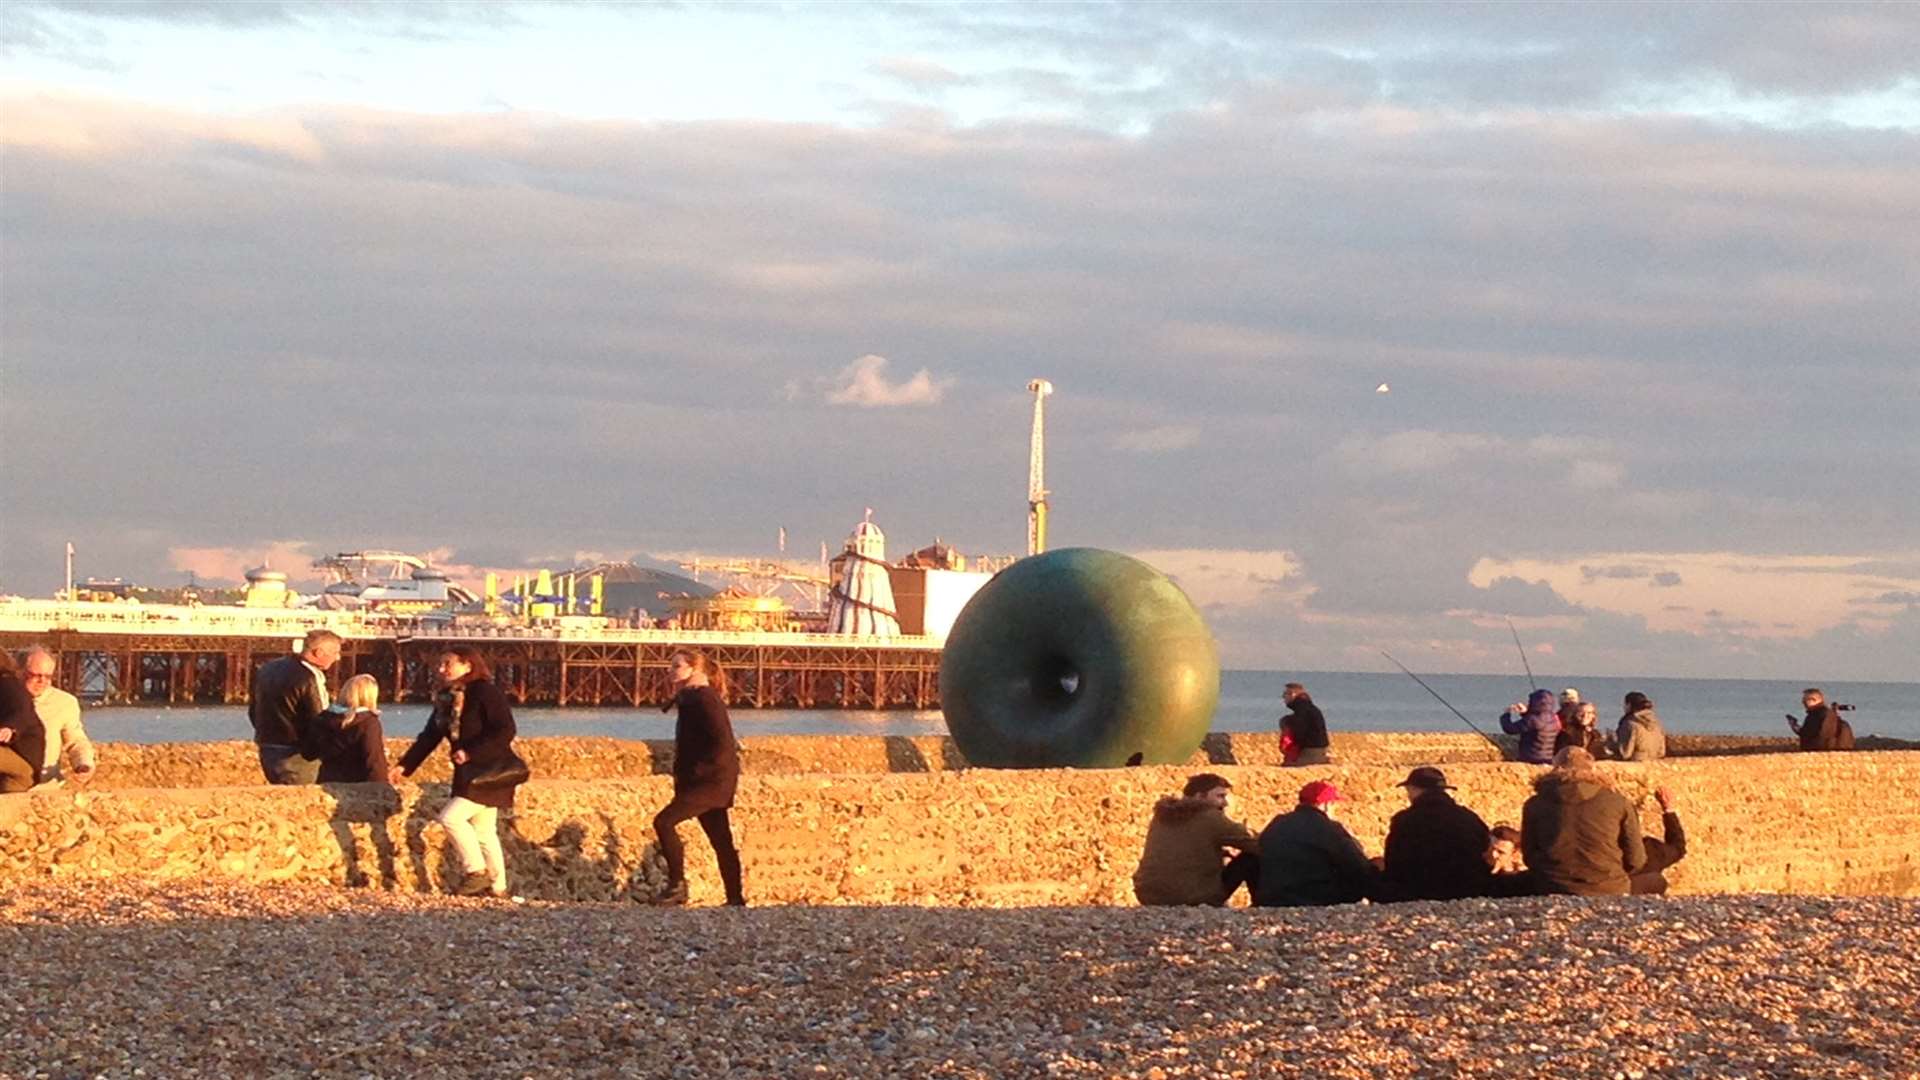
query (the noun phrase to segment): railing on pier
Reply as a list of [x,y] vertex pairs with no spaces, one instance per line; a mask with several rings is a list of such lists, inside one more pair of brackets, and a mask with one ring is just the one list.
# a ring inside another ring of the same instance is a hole
[[473,644],[489,662],[501,687],[522,704],[647,706],[667,700],[667,659],[681,645],[705,649],[729,671],[731,701],[763,707],[936,708],[941,639],[926,637],[609,627],[594,619],[558,619],[534,626],[469,624],[348,612],[17,600],[0,600],[0,647],[17,649],[38,643],[56,654],[61,685],[101,702],[240,703],[247,699],[253,674],[262,663],[287,653],[309,629],[332,629],[345,639],[336,680],[361,672],[375,675],[386,701],[417,699],[429,694],[438,652],[452,641]]

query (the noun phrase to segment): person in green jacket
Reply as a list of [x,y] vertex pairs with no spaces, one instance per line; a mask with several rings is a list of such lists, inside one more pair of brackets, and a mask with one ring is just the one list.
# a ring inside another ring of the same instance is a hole
[[1226,816],[1231,785],[1224,777],[1206,772],[1189,777],[1179,798],[1163,798],[1155,805],[1141,860],[1133,878],[1136,899],[1144,906],[1225,905],[1240,885],[1251,887],[1258,876],[1257,840],[1246,826]]
[[1582,895],[1629,895],[1632,876],[1648,862],[1638,812],[1626,798],[1613,790],[1607,777],[1596,765],[1590,752],[1571,746],[1558,752],[1553,769],[1535,780],[1536,793],[1523,805],[1521,830],[1524,859],[1537,889],[1542,893]]

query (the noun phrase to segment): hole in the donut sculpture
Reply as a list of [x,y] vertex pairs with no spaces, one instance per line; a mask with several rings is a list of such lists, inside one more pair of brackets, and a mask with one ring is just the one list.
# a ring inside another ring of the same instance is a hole
[[1071,702],[1080,690],[1082,682],[1081,672],[1069,661],[1062,657],[1048,657],[1037,666],[1033,676],[1033,690],[1035,698],[1043,704],[1055,707],[1063,707]]

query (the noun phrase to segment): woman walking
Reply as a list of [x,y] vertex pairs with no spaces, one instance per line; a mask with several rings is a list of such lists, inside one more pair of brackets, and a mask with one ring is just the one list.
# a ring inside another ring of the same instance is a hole
[[378,684],[372,675],[358,674],[347,680],[334,703],[320,715],[312,730],[312,744],[305,755],[320,760],[318,783],[362,783],[388,780],[390,769],[386,757],[384,734],[378,707]]
[[740,860],[732,838],[728,814],[734,798],[739,774],[738,752],[724,700],[725,674],[703,651],[679,650],[670,657],[670,676],[676,692],[674,702],[677,709],[672,801],[656,815],[653,824],[668,871],[667,889],[654,902],[671,906],[686,903],[685,848],[677,833],[678,824],[692,817],[698,821],[714,850],[728,905],[745,906]]
[[472,646],[456,645],[440,656],[438,671],[441,681],[435,709],[424,729],[389,777],[395,782],[413,773],[444,739],[450,743],[454,768],[451,798],[439,817],[457,852],[465,874],[453,892],[465,896],[508,896],[507,872],[498,832],[499,811],[512,809],[515,788],[527,778],[525,765],[511,747],[517,727],[505,696],[492,681],[486,662]]

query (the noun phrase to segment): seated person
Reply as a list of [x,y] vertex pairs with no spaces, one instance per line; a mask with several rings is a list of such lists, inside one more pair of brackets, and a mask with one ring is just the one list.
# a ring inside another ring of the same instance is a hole
[[1414,769],[1400,786],[1405,787],[1410,805],[1393,816],[1386,839],[1382,899],[1399,900],[1449,900],[1486,895],[1490,884],[1486,854],[1490,846],[1489,828],[1475,812],[1457,803],[1448,793],[1452,789],[1440,768],[1425,766]]
[[1569,747],[1556,754],[1554,768],[1534,781],[1536,792],[1523,806],[1521,831],[1523,856],[1540,892],[1549,894],[1596,895],[1628,895],[1631,876],[1647,863],[1638,814],[1626,798],[1613,790],[1606,775],[1598,769],[1591,754],[1581,748]]
[[1235,890],[1245,883],[1250,891],[1258,875],[1257,840],[1244,825],[1226,817],[1231,784],[1221,776],[1205,773],[1189,777],[1179,798],[1165,797],[1155,805],[1140,863],[1133,877],[1135,896],[1141,905],[1225,905]]
[[1547,690],[1534,690],[1524,706],[1517,703],[1501,714],[1498,721],[1506,734],[1519,736],[1517,760],[1532,764],[1552,764],[1561,725],[1553,694]]
[[377,681],[370,675],[360,674],[348,679],[335,702],[318,716],[310,727],[307,745],[302,748],[303,755],[319,761],[318,783],[362,783],[388,780],[390,773],[379,710]]
[[1663,810],[1663,839],[1644,838],[1643,842],[1647,855],[1646,864],[1631,876],[1631,892],[1636,895],[1651,894],[1664,895],[1670,885],[1663,872],[1686,856],[1687,848],[1685,833],[1675,808],[1677,802],[1668,788],[1661,787],[1656,790],[1655,795]]
[[1332,805],[1342,798],[1334,784],[1316,780],[1302,787],[1295,810],[1274,817],[1259,837],[1259,875],[1254,904],[1267,907],[1293,907],[1355,903],[1377,893],[1379,872],[1353,837],[1333,817]]
[[1503,823],[1490,828],[1490,841],[1485,858],[1491,873],[1497,876],[1511,876],[1525,873],[1527,869],[1521,851],[1521,835],[1519,829]]
[[1569,717],[1565,719],[1556,746],[1556,752],[1569,746],[1577,746],[1587,750],[1597,760],[1607,755],[1608,736],[1600,730],[1596,705],[1591,702],[1580,702],[1573,705]]

